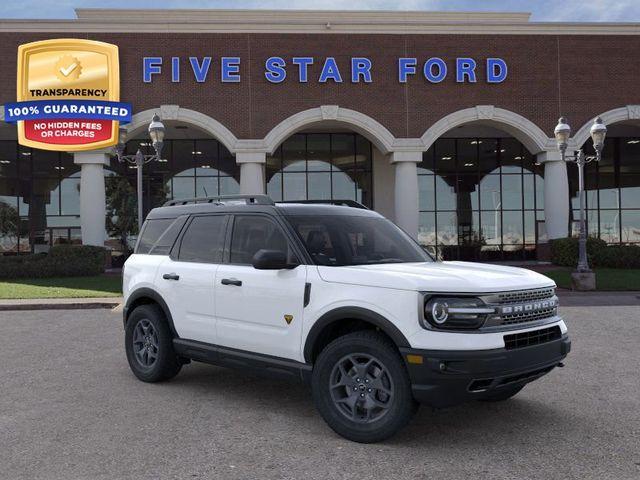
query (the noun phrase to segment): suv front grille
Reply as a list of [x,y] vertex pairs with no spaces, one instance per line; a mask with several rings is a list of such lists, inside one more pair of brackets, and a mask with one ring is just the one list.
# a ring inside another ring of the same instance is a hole
[[555,294],[554,288],[544,288],[542,289],[527,290],[511,292],[506,292],[497,294],[498,299],[498,303],[502,305],[516,303],[521,303],[535,300],[539,300],[552,298]]
[[531,313],[525,313],[506,315],[502,315],[502,325],[507,325],[518,324],[526,322],[530,322],[544,319],[552,317],[556,314],[556,307],[552,307],[550,308],[544,309]]
[[546,343],[561,338],[561,331],[559,326],[554,326],[554,327],[508,335],[504,335],[505,348],[508,350],[525,347]]
[[491,306],[495,306],[498,315],[488,319],[484,326],[490,327],[515,325],[543,320],[553,317],[557,314],[557,299],[554,288],[539,288],[541,289],[524,290],[509,292],[503,292],[490,295],[484,298],[485,302]]

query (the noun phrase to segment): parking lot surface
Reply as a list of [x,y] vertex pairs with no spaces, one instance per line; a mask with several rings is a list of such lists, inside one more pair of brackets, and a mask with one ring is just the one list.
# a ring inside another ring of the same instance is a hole
[[0,350],[0,479],[166,479],[181,478],[260,479],[401,479],[538,479],[639,479],[640,471],[640,306],[620,307],[571,307],[562,309],[572,336],[573,348],[564,369],[556,369],[546,377],[526,387],[516,398],[500,404],[473,403],[441,411],[422,408],[407,429],[382,444],[365,445],[352,443],[333,434],[315,411],[307,387],[200,364],[190,364],[171,382],[150,385],[137,381],[129,371],[122,345],[123,333],[120,315],[103,310],[0,312],[2,339]]

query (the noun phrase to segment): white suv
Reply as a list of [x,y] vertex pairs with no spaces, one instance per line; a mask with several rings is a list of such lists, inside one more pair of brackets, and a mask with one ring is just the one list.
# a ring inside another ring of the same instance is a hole
[[386,218],[351,201],[333,205],[316,202],[275,203],[267,196],[235,196],[169,202],[149,213],[133,255],[127,260],[124,270],[124,317],[126,354],[133,373],[142,381],[153,382],[170,379],[191,360],[232,367],[245,367],[309,381],[319,413],[338,434],[357,442],[375,442],[391,436],[409,421],[419,402],[439,408],[470,400],[499,401],[509,399],[529,383],[559,366],[571,348],[565,324],[558,315],[554,281],[526,269],[471,263],[434,261],[418,244]]

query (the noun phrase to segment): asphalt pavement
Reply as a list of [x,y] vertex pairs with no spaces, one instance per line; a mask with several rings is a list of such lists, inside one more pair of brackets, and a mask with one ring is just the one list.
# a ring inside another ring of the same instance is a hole
[[563,367],[525,388],[516,398],[500,404],[473,403],[440,411],[422,408],[409,426],[391,440],[370,446],[348,442],[332,432],[315,412],[307,387],[200,364],[189,365],[172,381],[161,384],[143,384],[130,373],[124,354],[121,316],[106,310],[0,312],[0,479],[8,479],[286,479],[554,479],[640,479],[640,306],[566,307],[562,309],[572,334],[573,350]]

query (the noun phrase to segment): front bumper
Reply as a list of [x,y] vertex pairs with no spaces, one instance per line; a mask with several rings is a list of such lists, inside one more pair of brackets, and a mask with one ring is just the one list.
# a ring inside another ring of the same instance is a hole
[[503,388],[523,385],[539,378],[552,370],[566,357],[572,347],[568,335],[564,334],[558,339],[542,344],[508,350],[504,348],[498,349],[474,351],[458,351],[426,350],[407,348],[400,349],[409,373],[414,397],[418,401],[437,408],[450,406],[472,400],[482,399]]

